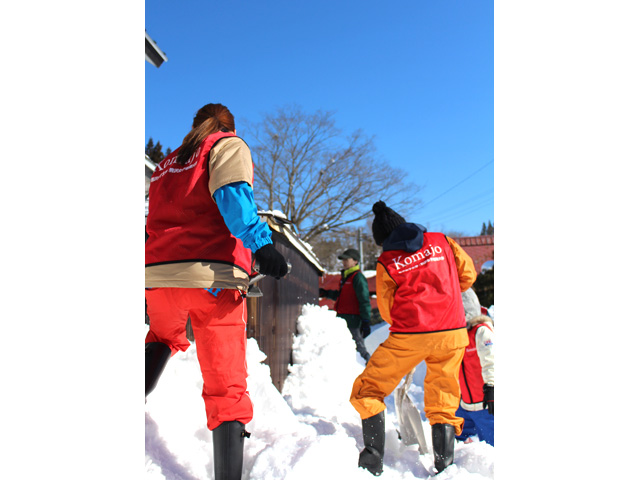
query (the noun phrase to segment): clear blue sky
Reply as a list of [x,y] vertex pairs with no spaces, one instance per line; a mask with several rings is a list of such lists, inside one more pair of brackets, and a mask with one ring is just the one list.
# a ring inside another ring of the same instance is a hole
[[211,1],[185,2],[146,0],[145,28],[170,60],[157,68],[145,62],[146,114],[145,137],[160,141],[164,147],[176,148],[189,129],[195,111],[207,102],[224,103],[235,114],[238,133],[242,137],[242,121],[257,121],[261,115],[293,102],[310,112],[320,109],[334,111],[337,125],[347,133],[360,128],[367,134],[374,136],[379,155],[394,166],[410,172],[412,181],[420,186],[426,208],[408,219],[426,225],[432,230],[479,234],[483,222],[494,221],[493,206],[494,106],[493,2],[480,0],[383,2],[375,1],[245,1],[229,3]]

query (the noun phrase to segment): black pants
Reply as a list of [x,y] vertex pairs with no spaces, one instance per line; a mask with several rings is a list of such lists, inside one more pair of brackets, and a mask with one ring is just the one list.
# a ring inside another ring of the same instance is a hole
[[369,361],[370,355],[367,351],[364,343],[364,339],[361,332],[359,327],[355,328],[349,329],[356,344],[356,349],[365,360],[365,361]]

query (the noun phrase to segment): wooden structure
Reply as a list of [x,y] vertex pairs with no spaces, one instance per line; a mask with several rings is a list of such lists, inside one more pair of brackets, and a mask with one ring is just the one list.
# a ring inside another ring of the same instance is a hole
[[273,383],[280,392],[288,373],[288,368],[292,361],[292,350],[293,338],[297,331],[297,320],[301,313],[304,304],[318,304],[319,278],[325,271],[309,247],[298,238],[291,223],[286,219],[273,213],[259,212],[260,216],[267,222],[272,231],[272,239],[276,248],[291,265],[291,272],[285,277],[279,280],[267,276],[257,284],[263,293],[262,297],[248,297],[247,302],[248,317],[247,326],[247,338],[255,338],[260,348],[267,356],[265,362],[270,368]]

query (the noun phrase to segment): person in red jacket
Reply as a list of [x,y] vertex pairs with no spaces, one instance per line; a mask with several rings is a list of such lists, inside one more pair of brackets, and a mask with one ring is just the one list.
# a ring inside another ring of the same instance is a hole
[[456,415],[465,419],[464,426],[461,434],[455,438],[462,441],[469,441],[471,436],[477,435],[480,441],[484,441],[493,446],[494,442],[494,341],[493,319],[484,314],[474,290],[470,289],[462,293],[465,310],[469,340],[469,344],[466,348],[460,371],[461,401]]
[[243,427],[252,419],[253,406],[246,390],[246,296],[252,265],[252,252],[261,272],[279,279],[287,274],[287,262],[273,244],[268,226],[259,219],[253,196],[253,164],[248,146],[236,135],[234,118],[228,108],[220,104],[207,104],[196,112],[191,130],[185,137],[181,146],[161,161],[151,178],[149,193],[149,210],[146,227],[145,258],[145,293],[150,327],[145,342],[145,399],[154,388],[170,356],[191,346],[186,336],[186,322],[190,318],[204,384],[202,393],[207,417],[207,426],[213,433],[215,479],[241,480],[244,436],[249,436]]
[[406,222],[399,214],[386,206],[384,202],[378,202],[372,207],[375,216],[372,226],[374,241],[384,249],[378,259],[376,281],[378,306],[382,318],[390,324],[389,338],[376,349],[363,372],[354,382],[350,401],[361,416],[365,449],[360,453],[359,465],[375,475],[382,474],[385,437],[384,414],[386,396],[393,392],[402,378],[424,360],[427,366],[424,389],[425,414],[431,424],[435,466],[439,473],[453,462],[455,435],[461,433],[464,420],[455,414],[460,401],[459,368],[468,342],[461,293],[472,285],[476,278],[473,261],[456,242],[441,233],[429,232],[421,225]]

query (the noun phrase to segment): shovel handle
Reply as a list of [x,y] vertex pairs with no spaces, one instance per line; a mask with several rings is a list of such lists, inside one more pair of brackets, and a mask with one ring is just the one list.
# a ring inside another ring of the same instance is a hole
[[406,376],[403,384],[401,388],[402,388],[402,392],[403,394],[407,393],[410,386],[411,385],[414,374],[417,367],[414,367]]
[[[261,277],[256,280],[250,281],[250,284],[262,278],[266,275],[260,273],[260,265],[259,261],[255,258],[253,269],[253,271],[258,273],[259,275],[255,277],[252,278],[254,279],[259,276],[259,277]],[[287,273],[290,273],[292,268],[291,264],[287,261]]]

